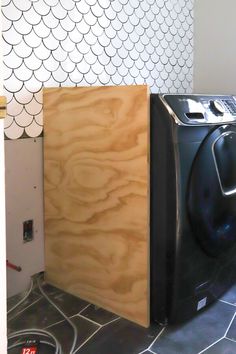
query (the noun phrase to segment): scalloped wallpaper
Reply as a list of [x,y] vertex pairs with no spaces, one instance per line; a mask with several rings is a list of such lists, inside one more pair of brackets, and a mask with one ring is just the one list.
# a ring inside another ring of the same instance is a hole
[[42,104],[42,87],[102,85],[148,84],[153,92],[192,92],[193,46],[193,0],[2,0],[3,26],[4,77],[5,93],[8,103],[8,114],[5,120],[5,134],[7,139],[15,139],[23,137],[36,137],[42,134],[43,127]]

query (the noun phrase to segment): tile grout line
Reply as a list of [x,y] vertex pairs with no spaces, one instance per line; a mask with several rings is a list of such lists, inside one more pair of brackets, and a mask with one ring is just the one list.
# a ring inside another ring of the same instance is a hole
[[80,314],[90,306],[92,305],[90,304],[87,305],[81,310],[76,314],[79,315]]
[[224,339],[224,336],[222,337],[207,347],[203,349],[203,350],[198,353],[199,354],[201,354],[205,352],[205,351],[213,346],[223,339]]
[[9,318],[8,322],[12,321],[14,319],[18,316],[22,314],[24,311],[28,309],[35,304],[40,301],[43,297],[41,297],[35,300],[35,301],[31,303],[26,307],[20,311],[16,313],[13,317]]
[[158,339],[162,334],[166,328],[165,326],[163,329],[162,327],[162,329],[158,334],[153,341],[146,350],[152,349],[151,348],[152,346]]
[[158,354],[150,349],[148,349],[149,352],[153,354]]
[[90,318],[83,315],[82,314],[83,311],[91,305],[90,303],[89,305],[88,305],[82,310],[78,313],[70,317],[71,318],[73,318],[77,316],[78,317],[80,317],[89,321],[96,325],[100,326],[101,327],[107,326],[108,325],[120,319],[122,317],[118,317],[106,323],[102,324],[99,323],[91,319]]
[[83,319],[87,320],[92,323],[100,327],[101,329],[102,327],[102,325],[96,322],[91,319],[84,316],[80,314],[76,315],[75,315],[70,318],[73,318],[77,316],[78,317],[84,318]]
[[66,319],[62,319],[64,320],[61,320],[52,324],[51,324],[44,328],[47,329],[53,327],[53,326],[61,323],[65,321],[67,322]]
[[83,342],[73,353],[74,354],[78,352],[92,337],[102,328],[100,327],[96,329],[94,333]]
[[228,326],[224,335],[224,337],[226,337],[229,330],[233,321],[234,321],[236,314],[236,310]]
[[106,326],[122,318],[120,317],[118,317],[102,325],[102,327]]
[[147,351],[153,354],[158,354],[152,350],[147,348],[148,349],[145,349],[139,353],[137,354],[143,354]]
[[232,306],[236,307],[236,304],[231,303],[224,300],[219,300],[219,301]]
[[226,337],[224,338],[226,339],[235,343],[236,343],[236,340]]

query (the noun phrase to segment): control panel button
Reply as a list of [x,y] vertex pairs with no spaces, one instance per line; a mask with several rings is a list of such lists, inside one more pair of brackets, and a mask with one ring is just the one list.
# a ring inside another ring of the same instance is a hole
[[211,102],[210,100],[210,105],[211,109],[215,112],[214,113],[222,115],[225,113],[225,109],[223,103],[222,105],[221,101],[217,100],[212,100]]

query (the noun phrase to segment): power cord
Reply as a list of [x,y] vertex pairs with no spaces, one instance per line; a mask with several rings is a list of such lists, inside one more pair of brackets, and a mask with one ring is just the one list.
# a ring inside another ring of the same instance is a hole
[[[56,337],[49,332],[45,330],[37,329],[26,329],[24,330],[16,331],[8,336],[8,339],[12,339],[20,337],[24,335],[33,335],[45,337],[48,339],[49,339],[53,340],[53,344],[52,342],[45,341],[41,341],[41,343],[44,343],[55,348],[55,354],[62,354],[62,351],[61,346]],[[15,348],[22,345],[25,342],[18,342],[8,346],[8,350]]]
[[[48,345],[55,348],[55,354],[63,354],[62,351],[61,345],[53,334],[45,330],[40,329],[36,329],[32,328],[34,329],[26,329],[18,331],[12,333],[8,336],[8,340],[9,340],[27,335],[34,335],[40,337],[46,338],[48,340],[40,340],[41,343]],[[6,312],[9,314],[28,298],[32,291],[34,284],[34,283],[31,277],[31,279],[30,286],[28,290],[21,300]],[[19,341],[18,342],[8,346],[8,350],[18,347],[24,344],[26,342]],[[48,341],[51,340],[51,342]]]
[[42,275],[40,275],[37,279],[38,288],[42,294],[53,307],[60,313],[71,326],[73,328],[74,336],[73,341],[69,354],[74,354],[75,352],[75,348],[78,336],[77,329],[75,325],[65,313],[55,304],[43,290],[41,285]]
[[[39,329],[27,329],[23,330],[17,331],[8,336],[8,340],[20,337],[24,335],[34,335],[39,336],[46,337],[47,340],[41,340],[40,343],[46,344],[55,348],[55,354],[63,354],[62,349],[60,344],[54,335],[49,332],[45,330]],[[74,354],[78,351],[75,348],[78,336],[77,329],[75,325],[65,313],[55,304],[45,292],[42,287],[42,274],[36,278],[38,287],[41,293],[46,300],[60,313],[71,326],[73,330],[73,340],[71,348],[69,354]],[[30,287],[25,296],[15,305],[6,313],[8,314],[18,307],[22,302],[26,300],[32,291],[34,284],[33,280],[31,279]],[[8,346],[8,351],[25,343],[21,341]],[[48,339],[52,339],[52,342],[49,342]]]
[[16,308],[22,303],[26,300],[31,293],[34,285],[34,283],[31,277],[30,285],[28,291],[26,291],[26,293],[24,297],[16,304],[7,311],[8,316],[15,308]]

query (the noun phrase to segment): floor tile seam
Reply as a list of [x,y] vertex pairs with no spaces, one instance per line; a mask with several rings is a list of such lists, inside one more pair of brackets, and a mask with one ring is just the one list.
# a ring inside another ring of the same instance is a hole
[[159,332],[155,338],[146,350],[151,350],[151,348],[154,344],[159,338],[163,333],[166,328],[165,326],[164,328],[162,328],[160,332]]
[[234,339],[227,337],[224,338],[232,342],[236,343],[236,339],[235,341]]
[[19,316],[25,311],[35,304],[40,301],[43,297],[41,295],[41,297],[37,299],[26,307],[20,311],[15,314],[14,316],[7,320],[9,321],[6,322],[9,322],[13,320],[14,319]]
[[[25,297],[27,290],[25,290],[25,292],[24,290],[22,294],[21,292],[19,296],[19,294],[12,296],[11,297],[7,299],[7,305],[9,305],[8,302],[11,298],[17,296],[19,297],[17,302],[16,300],[13,305],[13,306],[17,303],[21,301],[23,301],[21,300]],[[36,295],[41,295],[33,289],[31,291],[25,299],[24,301],[26,301],[29,297],[29,296],[33,294]]]
[[236,307],[236,304],[228,302],[224,300],[219,300],[220,302],[230,305],[234,307]]
[[159,354],[150,349],[147,348],[145,349],[139,353],[137,354],[143,354],[148,351],[149,352],[153,354]]
[[[67,315],[67,314],[65,315],[69,318],[72,318],[76,316],[77,316],[82,312],[89,306],[91,306],[89,305],[91,304],[87,305],[81,310],[79,312],[72,315]],[[58,323],[63,321],[58,321],[60,322],[55,322]],[[61,307],[60,310],[62,311]]]
[[153,354],[157,354],[159,353],[152,351],[154,350],[148,349],[149,352]]
[[102,327],[102,325],[95,321],[94,321],[91,319],[82,315],[83,314],[77,314],[79,315],[75,315],[69,318],[79,317],[84,319],[100,327],[101,329]]
[[226,337],[223,337],[225,336],[222,337],[216,341],[212,343],[212,344],[205,348],[201,351],[196,354],[200,354],[204,353],[204,352],[212,347]]
[[224,335],[226,337],[229,330],[234,320],[236,315],[236,310],[228,326]]
[[73,353],[74,354],[78,352],[88,341],[90,341],[97,332],[101,330],[101,327],[97,328],[83,343],[81,343],[81,345],[77,348],[76,349]]
[[[89,319],[89,318],[83,315],[82,316],[82,312],[86,310],[88,307],[92,305],[93,304],[89,304],[78,313],[72,316],[72,317],[75,316],[79,316],[84,318]],[[94,321],[94,323],[102,326],[103,327],[110,324],[111,323],[112,323],[121,318],[121,317],[118,316],[118,317],[106,323],[102,324],[98,323],[99,322]]]
[[83,309],[79,311],[76,315],[80,314],[84,311],[90,306],[91,306],[91,304],[87,304],[89,305],[86,305]]
[[[68,318],[70,319],[77,318],[75,317],[80,317],[91,322],[96,325],[100,327],[102,327],[102,325],[82,315],[77,314],[69,317]],[[50,326],[45,327],[45,329],[47,329],[53,326],[61,323],[65,321],[66,323],[70,323],[66,320],[66,318],[63,318],[63,320],[61,320],[49,325]]]
[[[32,291],[29,295],[28,293],[28,295],[24,300],[23,302],[19,304],[19,306],[24,304],[29,298],[33,293]],[[42,295],[37,293],[34,293],[34,295],[36,295],[40,297],[41,299],[42,297]],[[23,299],[23,297],[17,301],[13,306],[14,306]],[[35,299],[34,301],[36,301]],[[10,308],[9,310],[11,310]]]
[[121,319],[121,317],[118,317],[102,325],[102,327],[104,327],[108,325]]
[[65,321],[68,323],[64,317],[62,320],[56,322],[45,327],[43,328],[46,329],[50,329],[52,327]]

